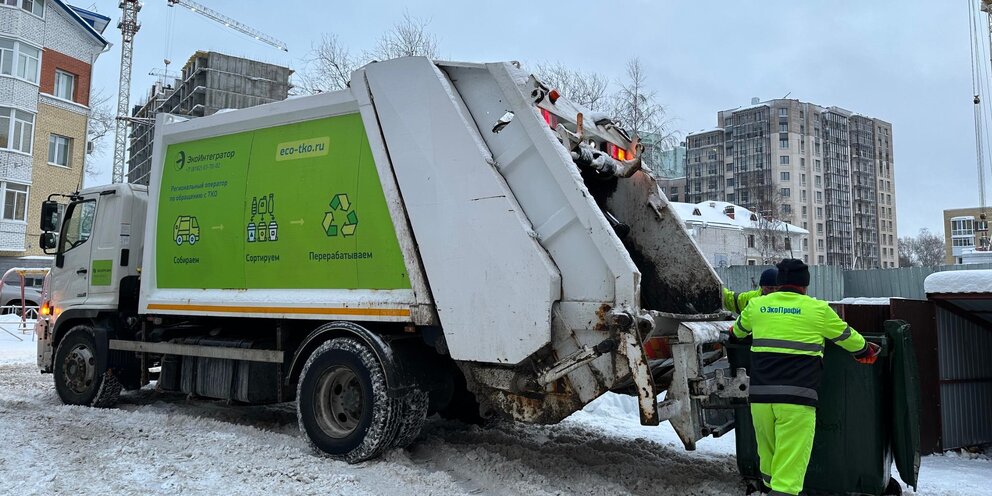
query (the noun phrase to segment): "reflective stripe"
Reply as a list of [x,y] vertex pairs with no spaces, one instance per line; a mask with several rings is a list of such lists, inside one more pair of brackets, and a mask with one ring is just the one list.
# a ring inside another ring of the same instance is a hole
[[754,339],[751,347],[770,347],[802,351],[823,352],[823,346],[818,344],[798,342],[789,340],[777,339]]
[[829,339],[832,343],[838,343],[841,341],[848,339],[851,335],[852,330],[850,326],[847,326],[846,328],[838,337]]
[[735,323],[736,326],[747,334],[751,334],[751,331],[743,326],[741,323],[741,317],[739,316]]
[[781,395],[796,396],[818,400],[818,392],[814,389],[796,386],[776,385],[752,385],[750,388],[750,395]]

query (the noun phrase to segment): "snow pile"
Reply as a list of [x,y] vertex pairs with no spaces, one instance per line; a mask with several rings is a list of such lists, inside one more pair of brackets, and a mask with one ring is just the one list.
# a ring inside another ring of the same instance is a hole
[[890,304],[890,297],[847,297],[837,301],[831,302],[829,303],[852,305],[879,305],[884,306]]
[[[390,451],[377,460],[352,466],[315,455],[297,429],[294,405],[244,406],[158,393],[149,388],[123,395],[119,408],[101,409],[60,405],[49,375],[40,375],[34,363],[34,344],[0,332],[0,351],[9,361],[0,361],[0,469],[0,494],[133,494],[137,495],[228,494],[269,496],[273,494],[394,495],[526,494],[531,495],[737,495],[743,493],[734,456],[734,435],[701,440],[696,452],[686,452],[670,426],[640,427],[634,397],[606,394],[556,426],[534,426],[508,423],[487,430],[433,419],[410,449]],[[941,496],[985,494],[992,483],[992,463],[987,456],[950,454],[923,458],[919,495]]]
[[934,273],[928,276],[924,282],[925,293],[992,293],[992,270],[953,270]]

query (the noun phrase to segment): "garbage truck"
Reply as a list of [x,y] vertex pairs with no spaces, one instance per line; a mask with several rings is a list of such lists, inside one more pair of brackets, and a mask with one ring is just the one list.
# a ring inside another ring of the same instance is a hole
[[[41,246],[54,255],[46,299],[37,326],[39,368],[53,375],[58,397],[68,405],[114,406],[122,390],[140,389],[154,381],[159,390],[250,404],[296,401],[299,425],[316,450],[355,463],[411,443],[430,414],[478,422],[497,417],[532,423],[556,423],[608,391],[636,396],[643,425],[671,421],[688,450],[700,439],[732,430],[734,406],[747,400],[747,374],[728,369],[720,343],[729,324],[721,310],[720,281],[693,242],[641,158],[643,146],[608,115],[583,108],[514,63],[453,63],[410,57],[369,64],[355,71],[346,89],[193,119],[163,114],[156,120],[150,185],[113,184],[52,197],[42,205]],[[663,340],[663,353],[646,354],[644,342]]]

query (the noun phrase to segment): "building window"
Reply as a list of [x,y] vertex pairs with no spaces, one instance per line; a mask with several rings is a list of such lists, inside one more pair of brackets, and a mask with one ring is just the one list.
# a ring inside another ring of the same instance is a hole
[[824,240],[822,239],[818,239],[817,241],[817,245],[818,249],[823,250],[824,248]]
[[789,165],[790,161],[790,157],[788,156],[780,156],[780,165]]
[[791,250],[791,239],[789,236],[785,236],[784,239],[784,249],[789,250]]
[[787,139],[780,139],[780,149],[788,149],[789,147],[789,140]]
[[755,237],[752,233],[751,235],[748,235],[747,244],[748,248],[754,248],[755,246]]
[[747,261],[747,265],[753,266],[756,265],[756,260],[754,259],[748,259]]
[[823,264],[825,263],[825,260],[823,255],[819,255],[818,258],[818,263],[822,265]]
[[821,191],[816,191],[815,198],[816,203],[822,203],[823,201],[823,196]]
[[823,215],[824,211],[823,212],[823,207],[816,207],[816,218],[819,219],[823,219]]
[[789,188],[780,188],[780,193],[783,198],[787,198],[791,197],[791,189]]
[[0,38],[0,74],[18,77],[32,83],[37,83],[38,81],[41,52],[39,48],[8,38]]
[[25,153],[31,153],[33,137],[34,115],[28,112],[6,107],[0,107],[0,148],[18,151]]
[[678,187],[676,186],[671,186],[670,188],[670,192],[674,194],[674,193],[678,193]]
[[780,180],[783,181],[789,181],[790,179],[790,173],[786,171],[780,173]]
[[51,134],[49,139],[48,164],[66,167],[70,165],[72,146],[73,139],[58,135]]
[[76,77],[72,74],[57,69],[55,79],[54,96],[66,100],[72,101],[74,97],[75,83]]
[[31,13],[39,17],[43,17],[44,11],[44,0],[22,0],[21,5],[22,9]]
[[816,228],[817,235],[818,234],[823,234],[824,229],[823,227],[823,223],[817,223]]
[[788,117],[788,109],[786,108],[779,108],[779,117]]
[[783,215],[789,215],[792,213],[790,204],[783,204],[781,207],[781,211]]
[[788,124],[786,123],[780,123],[779,126],[779,132],[786,133],[784,132],[788,132]]
[[26,209],[29,187],[26,185],[11,183],[3,183],[4,197],[4,205],[2,218],[5,220],[26,221]]

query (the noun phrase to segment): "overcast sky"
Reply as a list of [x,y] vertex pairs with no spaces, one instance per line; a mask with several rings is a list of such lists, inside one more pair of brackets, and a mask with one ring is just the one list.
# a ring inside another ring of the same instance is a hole
[[[978,194],[973,124],[967,0],[847,0],[601,1],[546,2],[507,0],[499,2],[408,0],[402,2],[360,1],[289,1],[199,0],[213,8],[289,44],[289,54],[277,51],[184,9],[167,7],[167,0],[147,0],[139,16],[142,26],[136,38],[131,103],[142,101],[155,79],[148,70],[163,68],[164,57],[173,61],[170,71],[178,71],[196,49],[212,50],[300,68],[313,43],[324,33],[333,33],[357,52],[372,47],[379,35],[402,17],[404,7],[413,15],[427,18],[447,59],[470,61],[520,60],[528,67],[543,61],[559,61],[582,71],[596,71],[613,78],[620,77],[626,58],[640,57],[659,101],[666,105],[677,129],[684,133],[715,126],[717,111],[749,104],[752,96],[766,99],[788,97],[827,106],[834,105],[893,123],[898,229],[900,236],[915,234],[922,227],[942,232],[942,209],[977,206]],[[94,69],[95,87],[116,96],[120,60],[117,0],[100,0],[91,5],[77,0],[79,7],[95,9],[113,19],[105,34],[114,47],[100,58]],[[105,139],[103,155],[94,158],[102,174],[87,181],[88,186],[110,182],[113,138]]]

